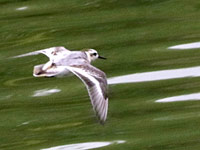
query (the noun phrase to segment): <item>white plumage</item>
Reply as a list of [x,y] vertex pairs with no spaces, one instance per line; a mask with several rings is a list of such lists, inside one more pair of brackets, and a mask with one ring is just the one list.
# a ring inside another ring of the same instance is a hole
[[14,58],[23,57],[32,55],[36,55],[41,53],[49,57],[49,61],[45,64],[42,64],[35,66],[34,65],[33,76],[38,77],[44,77],[63,76],[72,73],[74,74],[81,79],[87,88],[88,93],[90,97],[93,108],[95,112],[101,123],[103,123],[106,121],[108,108],[108,94],[107,81],[105,73],[97,68],[91,65],[91,61],[95,60],[98,58],[106,59],[105,58],[98,55],[97,51],[93,49],[89,49],[86,51],[70,51],[63,47],[54,47],[46,49],[28,53],[22,55],[14,56]]

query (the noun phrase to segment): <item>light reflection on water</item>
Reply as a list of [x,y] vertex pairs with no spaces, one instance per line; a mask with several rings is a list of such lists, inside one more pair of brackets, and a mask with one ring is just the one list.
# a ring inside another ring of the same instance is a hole
[[163,103],[167,102],[171,102],[184,101],[199,100],[200,100],[200,93],[192,93],[194,94],[190,94],[177,96],[170,97],[157,100],[155,102]]
[[73,144],[58,146],[49,148],[41,149],[42,150],[85,150],[97,148],[103,147],[113,144],[121,144],[126,142],[123,140],[117,140],[119,141],[103,142],[91,142],[81,143]]
[[20,11],[28,9],[28,7],[26,6],[22,7],[20,7],[16,9],[16,10]]
[[4,100],[9,99],[14,96],[12,95],[9,95],[5,96],[0,96],[0,100]]
[[150,72],[138,73],[127,75],[120,76],[111,78],[108,79],[108,84],[120,84],[125,83],[142,82],[153,81],[160,80],[173,79],[177,78],[192,77],[196,77],[200,76],[200,68],[199,66],[197,67],[186,68],[178,69],[166,70],[156,71]]
[[61,91],[60,89],[41,89],[43,90],[39,90],[35,91],[33,95],[31,96],[33,97],[46,96],[50,95],[54,93],[57,93]]
[[170,49],[182,50],[189,49],[195,49],[200,48],[200,42],[193,42],[195,43],[190,43],[178,45],[172,46],[167,48]]

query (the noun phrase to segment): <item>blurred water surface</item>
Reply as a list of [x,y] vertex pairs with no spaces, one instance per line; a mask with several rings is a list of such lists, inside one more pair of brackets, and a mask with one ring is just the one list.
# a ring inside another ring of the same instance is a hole
[[200,41],[200,1],[196,0],[92,0],[61,0],[57,1],[49,0],[0,0],[0,125],[0,150],[38,150],[80,143],[93,143],[96,149],[94,142],[98,143],[117,141],[126,141],[121,143],[115,142],[98,148],[104,150],[168,150],[183,150],[199,149],[200,145],[199,139],[200,135],[200,102],[191,100],[182,102],[160,103],[155,103],[156,100],[175,96],[199,93],[200,87],[200,78],[187,76],[183,78],[136,83],[116,84],[109,85],[109,110],[107,122],[103,127],[97,122],[94,114],[85,88],[79,79],[74,76],[66,78],[33,78],[32,73],[34,65],[45,63],[48,59],[42,55],[13,59],[9,57],[54,46],[63,46],[72,50],[79,50],[85,48],[92,48],[97,49],[99,53],[108,58],[106,61],[96,61],[94,65],[104,71],[109,78],[129,74],[200,66],[200,49],[187,49],[179,51],[168,47]]

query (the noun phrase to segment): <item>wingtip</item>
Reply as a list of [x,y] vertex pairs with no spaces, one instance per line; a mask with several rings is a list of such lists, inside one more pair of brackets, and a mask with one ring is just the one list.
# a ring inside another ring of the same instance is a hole
[[97,114],[100,124],[103,125],[106,123],[108,110],[108,98],[104,101],[106,102],[105,107],[106,105],[105,110],[103,114],[98,114],[100,115]]
[[98,114],[96,114],[98,122],[100,123],[98,124],[105,125],[106,123],[106,119],[108,118],[103,118],[102,116],[98,116]]
[[104,121],[100,120],[99,122],[103,127],[106,123],[106,121]]

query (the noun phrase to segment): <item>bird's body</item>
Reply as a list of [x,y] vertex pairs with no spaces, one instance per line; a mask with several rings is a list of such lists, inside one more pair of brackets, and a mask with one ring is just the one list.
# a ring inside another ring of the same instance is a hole
[[[39,65],[34,67],[34,70],[33,75],[36,77],[44,76],[48,77],[57,76],[62,76],[69,75],[71,72],[64,66],[72,66],[76,65],[78,66],[80,65],[89,63],[88,59],[87,61],[87,54],[86,56],[85,52],[75,51],[69,51],[65,50],[67,51],[61,52],[61,51],[57,53],[52,53],[50,57],[49,56],[50,60],[45,64]],[[44,53],[46,56],[45,52]]]
[[54,47],[46,49],[37,51],[36,51],[14,57],[22,57],[32,55],[36,55],[41,53],[49,57],[49,61],[45,64],[42,64],[34,66],[33,75],[33,76],[38,77],[46,77],[63,76],[71,74],[74,74],[81,79],[86,86],[90,97],[93,108],[101,123],[104,123],[107,117],[108,103],[108,96],[107,81],[105,73],[97,68],[91,65],[91,61],[95,60],[98,58],[104,58],[100,56],[99,56],[96,50],[92,49],[90,49],[87,51],[72,51],[68,50],[63,47]]

